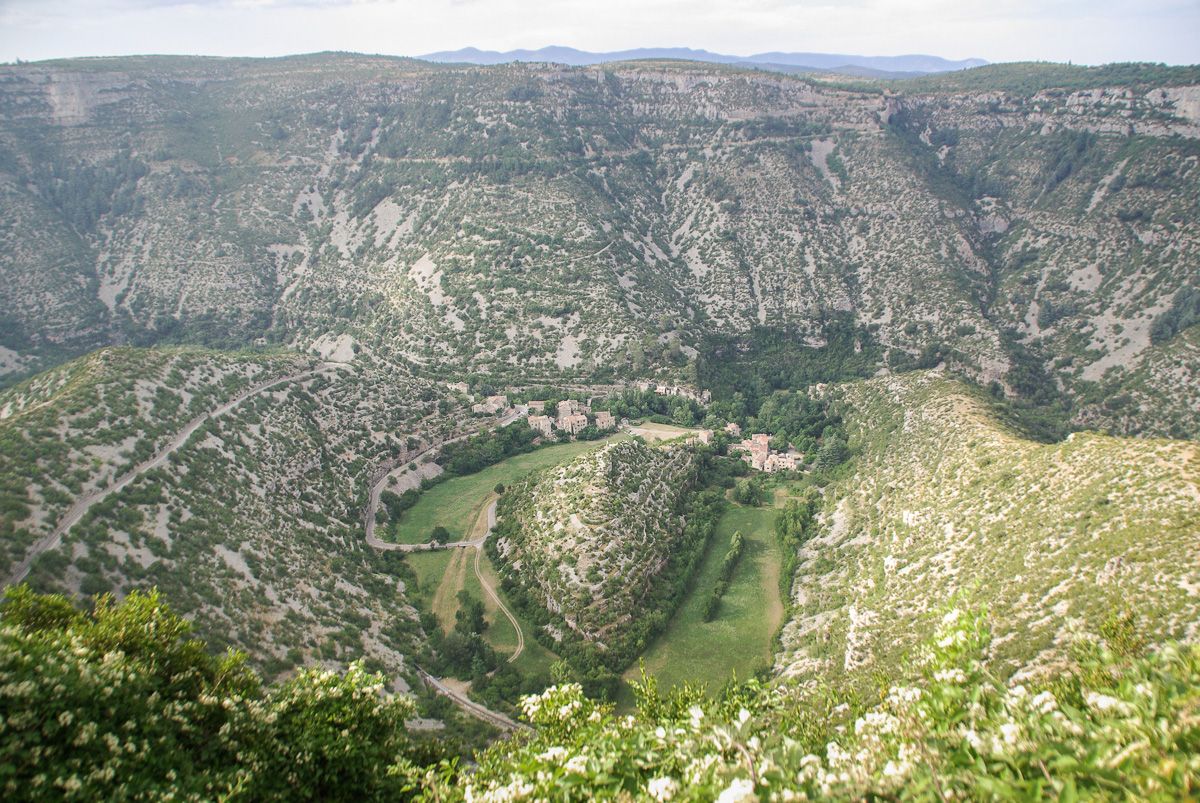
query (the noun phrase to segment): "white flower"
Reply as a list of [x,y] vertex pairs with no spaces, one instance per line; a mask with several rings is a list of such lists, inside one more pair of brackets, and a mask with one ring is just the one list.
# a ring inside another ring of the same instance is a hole
[[979,734],[972,727],[963,733],[963,738],[972,749],[979,753],[983,752],[983,741]]
[[565,748],[556,745],[550,747],[538,756],[539,760],[547,762],[556,762],[560,761],[567,756],[568,752]]
[[568,760],[565,765],[565,769],[570,773],[581,775],[586,774],[587,768],[587,762],[585,757],[581,755],[577,755]]
[[902,706],[908,704],[914,703],[920,700],[922,693],[919,688],[911,687],[893,687],[889,690],[888,699],[888,703],[894,706]]
[[942,624],[946,626],[952,626],[958,623],[961,616],[961,611],[957,609],[953,609],[944,615],[942,619]]
[[966,676],[962,669],[956,668],[938,670],[934,675],[934,679],[943,683],[951,683],[960,685],[966,682]]
[[716,803],[746,803],[757,800],[754,783],[748,779],[738,778],[733,780],[730,784],[718,797]]
[[487,793],[483,799],[489,803],[507,803],[507,801],[521,800],[527,797],[534,791],[534,787],[527,782],[521,779],[515,779],[508,785]]
[[667,777],[658,777],[650,780],[647,785],[647,792],[650,797],[657,801],[668,801],[672,799],[678,791],[678,784],[673,778]]
[[689,715],[692,727],[694,728],[699,726],[704,717],[704,712],[698,705],[694,705],[689,708]]
[[1000,729],[1002,737],[1005,743],[1011,747],[1016,745],[1020,735],[1020,726],[1013,722],[1007,722],[1001,725]]
[[835,742],[827,743],[826,752],[828,762],[831,769],[851,759],[849,753],[842,748]]
[[898,725],[898,719],[884,712],[873,711],[866,714],[855,722],[855,735],[861,735],[865,731],[871,731],[882,734],[894,733]]
[[1039,692],[1030,702],[1030,707],[1044,715],[1048,715],[1057,709],[1057,702],[1052,692],[1048,691]]
[[1132,708],[1126,703],[1116,698],[1095,692],[1087,692],[1085,695],[1085,701],[1092,710],[1099,714],[1114,713],[1121,716],[1128,716]]
[[738,726],[740,727],[744,726],[751,716],[748,710],[744,708],[739,710],[738,717]]

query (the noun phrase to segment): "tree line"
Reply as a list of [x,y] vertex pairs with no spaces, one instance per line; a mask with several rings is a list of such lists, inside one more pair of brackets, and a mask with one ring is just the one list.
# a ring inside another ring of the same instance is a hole
[[704,621],[709,622],[714,620],[719,609],[721,600],[727,590],[734,571],[744,551],[744,537],[740,531],[735,531],[730,540],[730,546],[724,557],[713,589],[706,601],[703,610]]

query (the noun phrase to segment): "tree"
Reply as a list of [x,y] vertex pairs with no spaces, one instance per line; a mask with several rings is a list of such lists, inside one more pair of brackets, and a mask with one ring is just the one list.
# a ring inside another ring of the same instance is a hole
[[733,490],[733,497],[734,501],[747,506],[758,506],[763,503],[765,496],[765,490],[761,481],[757,476],[738,481]]
[[847,443],[841,435],[836,433],[823,438],[816,458],[815,466],[818,471],[827,471],[844,462],[849,456],[849,451]]
[[450,533],[447,528],[441,525],[439,525],[434,527],[431,533],[431,540],[436,543],[443,544],[449,541]]
[[457,597],[459,604],[459,608],[456,614],[455,630],[466,636],[481,634],[488,628],[485,617],[485,608],[481,600],[475,599],[464,589],[459,591]]
[[344,675],[323,669],[306,669],[280,687],[266,688],[240,654],[211,655],[207,644],[190,637],[190,623],[170,611],[155,592],[133,592],[119,603],[109,596],[98,597],[91,612],[79,612],[62,595],[39,595],[20,585],[5,591],[0,632],[0,720],[0,787],[9,799],[28,796],[76,799],[400,799],[412,779],[411,745],[403,722],[416,710],[407,697],[383,695],[383,678],[354,663]]

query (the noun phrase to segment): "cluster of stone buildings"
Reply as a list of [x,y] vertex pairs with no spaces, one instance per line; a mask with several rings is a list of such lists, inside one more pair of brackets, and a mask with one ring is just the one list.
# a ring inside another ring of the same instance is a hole
[[528,403],[529,416],[528,421],[531,427],[549,437],[555,430],[565,431],[572,435],[576,435],[590,424],[589,415],[591,415],[595,426],[602,431],[614,430],[618,426],[615,417],[609,411],[599,411],[593,412],[590,406],[575,400],[564,400],[557,404],[557,418],[552,418],[544,414],[545,401],[532,401]]
[[[754,469],[765,472],[794,471],[803,467],[803,455],[791,447],[785,452],[773,451],[770,447],[770,434],[756,433],[729,448],[743,452],[743,460],[751,465]],[[735,437],[740,434],[740,428],[735,424],[728,424],[725,430]]]
[[496,415],[508,412],[509,408],[508,396],[504,395],[494,395],[486,398],[483,402],[472,405],[472,414]]
[[[608,431],[617,429],[617,422],[613,414],[607,411],[593,411],[590,405],[576,400],[565,400],[558,403],[556,417],[550,417],[545,414],[547,402],[543,400],[536,400],[523,404],[511,405],[507,395],[492,395],[471,406],[472,414],[504,417],[512,414],[528,416],[528,422],[532,428],[549,437],[557,431],[565,431],[572,435],[576,435],[590,424],[594,424],[600,431]],[[463,393],[468,392],[466,384],[460,386]]]
[[678,396],[692,400],[702,404],[708,404],[711,400],[711,393],[707,390],[700,392],[684,386],[660,384],[644,381],[636,383],[637,389],[642,392],[652,392],[658,395],[667,396]]

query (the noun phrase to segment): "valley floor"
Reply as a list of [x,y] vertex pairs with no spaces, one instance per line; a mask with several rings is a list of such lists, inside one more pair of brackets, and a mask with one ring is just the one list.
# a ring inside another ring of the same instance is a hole
[[[691,587],[665,632],[654,641],[644,655],[645,667],[665,688],[683,682],[703,683],[714,693],[733,676],[744,679],[771,665],[775,636],[783,620],[784,608],[780,592],[781,551],[773,530],[778,509],[733,507],[723,516],[696,571]],[[514,666],[522,675],[548,677],[549,667],[559,657],[535,640],[532,628],[517,614],[510,618],[504,612],[513,608],[500,589],[498,574],[485,553],[470,546],[407,554],[406,559],[417,575],[416,602],[435,614],[444,633],[453,629],[461,591],[486,605],[486,641],[502,655],[515,656]],[[394,532],[401,543],[425,543],[434,527],[445,526],[454,542],[477,539],[486,528],[487,512],[496,484],[507,484],[533,470],[564,462],[601,444],[593,441],[550,446],[500,462],[475,474],[448,480],[423,493],[419,502],[403,515]],[[712,588],[731,537],[738,530],[745,536],[747,545],[714,621],[704,622],[702,608]],[[635,664],[625,674],[625,680],[636,680],[640,669]],[[627,706],[633,698],[626,688],[620,702]],[[481,580],[497,592],[490,596]]]
[[[657,678],[662,688],[686,682],[706,684],[712,694],[733,676],[743,680],[771,665],[775,635],[782,622],[784,609],[780,593],[781,551],[773,531],[778,509],[735,507],[726,512],[708,546],[690,588],[665,631],[650,645],[643,657],[647,673]],[[713,587],[731,537],[737,530],[743,534],[746,546],[713,622],[704,622],[703,607]],[[639,667],[635,664],[623,675],[628,682],[639,678]],[[627,705],[633,698],[626,696],[620,701]]]
[[462,540],[485,506],[487,499],[497,484],[507,485],[534,470],[561,463],[611,440],[585,441],[546,446],[535,451],[510,458],[476,473],[447,480],[422,493],[420,501],[404,514],[391,533],[379,533],[383,539],[405,544],[427,543],[434,528],[442,525],[449,532],[451,541]]

